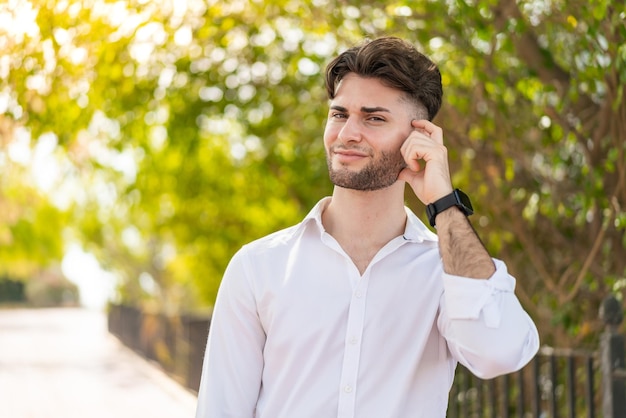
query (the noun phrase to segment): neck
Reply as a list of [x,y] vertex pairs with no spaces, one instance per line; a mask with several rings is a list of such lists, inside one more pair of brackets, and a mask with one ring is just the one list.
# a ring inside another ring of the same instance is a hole
[[336,187],[333,192],[332,199],[323,214],[322,219],[326,231],[336,239],[344,248],[352,246],[366,247],[379,249],[391,240],[404,232],[406,221],[406,213],[404,207],[404,182],[399,181],[387,188],[374,191],[359,191]]

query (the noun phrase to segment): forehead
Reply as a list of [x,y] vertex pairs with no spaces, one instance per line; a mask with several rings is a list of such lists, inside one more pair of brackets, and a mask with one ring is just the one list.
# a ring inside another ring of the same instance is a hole
[[338,83],[334,98],[331,101],[331,105],[338,105],[347,109],[367,107],[384,107],[394,113],[400,112],[404,113],[409,112],[414,112],[415,108],[411,101],[406,93],[398,89],[387,86],[380,79],[371,77],[363,77],[350,72]]
[[406,93],[400,90],[385,85],[380,79],[371,77],[363,77],[350,72],[338,83],[335,95],[332,101],[343,99],[358,99],[376,101],[398,102],[398,105],[406,97]]

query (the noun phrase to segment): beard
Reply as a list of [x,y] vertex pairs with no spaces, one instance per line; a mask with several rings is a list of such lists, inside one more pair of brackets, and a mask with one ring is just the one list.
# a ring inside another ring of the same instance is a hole
[[395,183],[401,170],[406,167],[406,163],[400,152],[381,152],[379,156],[373,159],[364,167],[358,171],[354,171],[343,165],[338,168],[333,168],[332,162],[329,153],[327,153],[327,162],[330,179],[334,185],[345,188],[362,191],[374,191],[389,187]]

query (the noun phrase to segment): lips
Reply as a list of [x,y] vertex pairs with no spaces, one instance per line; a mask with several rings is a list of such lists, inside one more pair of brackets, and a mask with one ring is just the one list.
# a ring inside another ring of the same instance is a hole
[[356,149],[355,149],[334,148],[333,150],[332,148],[332,153],[342,157],[346,157],[359,158],[368,157],[370,154],[367,152]]
[[335,161],[340,164],[344,165],[346,164],[350,164],[365,160],[369,155],[366,153],[360,151],[350,150],[334,150],[333,152]]
[[342,156],[349,157],[365,157],[368,155],[367,154],[359,152],[347,151],[335,151],[335,154]]

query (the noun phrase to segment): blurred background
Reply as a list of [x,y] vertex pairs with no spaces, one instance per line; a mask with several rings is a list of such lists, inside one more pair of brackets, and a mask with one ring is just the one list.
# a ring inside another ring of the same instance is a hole
[[[455,185],[467,191],[475,205],[474,225],[492,253],[508,262],[521,302],[538,324],[543,344],[568,347],[595,347],[603,326],[597,315],[601,300],[610,293],[622,300],[626,287],[626,16],[624,6],[608,0],[449,0],[445,1],[233,0],[2,0],[0,6],[0,302],[5,306],[83,306],[103,311],[109,304],[169,315],[209,313],[224,269],[233,253],[246,242],[299,221],[319,198],[331,193],[322,142],[326,105],[323,69],[332,56],[365,38],[391,34],[405,38],[441,65],[445,95],[443,108],[434,122],[443,127],[452,162]],[[407,193],[407,204],[421,215],[424,207]]]

